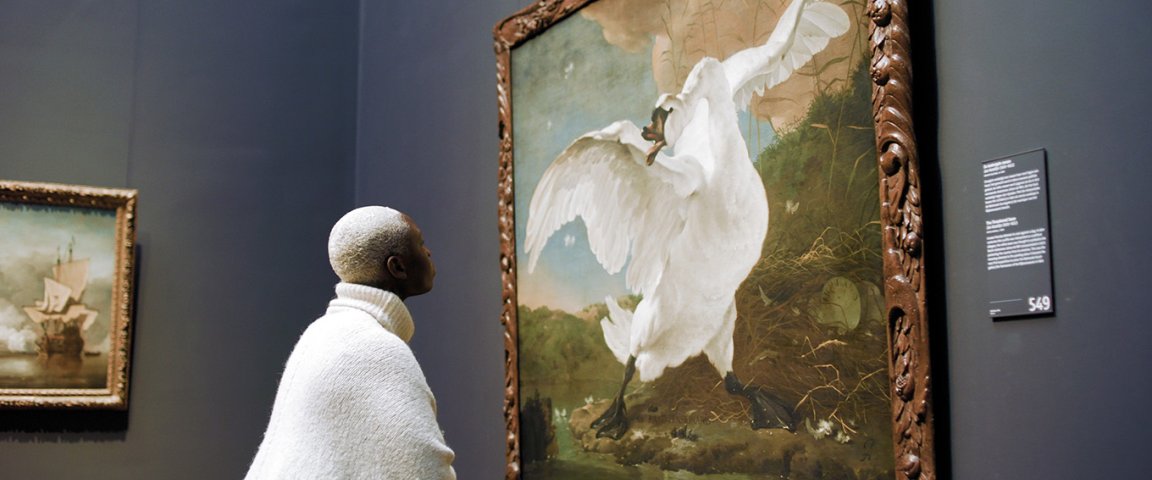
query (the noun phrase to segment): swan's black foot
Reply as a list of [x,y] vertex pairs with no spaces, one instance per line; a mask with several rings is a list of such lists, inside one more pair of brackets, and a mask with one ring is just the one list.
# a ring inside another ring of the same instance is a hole
[[750,401],[752,420],[751,425],[753,429],[780,428],[791,432],[795,432],[795,423],[793,411],[783,403],[780,399],[759,386],[748,384],[742,384],[733,373],[728,373],[725,378],[725,386],[728,393],[742,395]]
[[748,392],[744,395],[751,401],[752,429],[781,428],[791,432],[795,430],[795,422],[793,413],[781,400],[758,386],[748,386]]
[[608,437],[617,440],[623,437],[629,427],[624,399],[626,388],[634,373],[636,360],[635,356],[630,356],[626,364],[622,384],[612,403],[602,415],[592,422],[590,426],[597,429],[596,438]]
[[623,437],[629,428],[629,424],[626,414],[626,408],[622,398],[617,398],[602,415],[592,422],[591,427],[597,429],[596,438],[608,437],[617,440]]

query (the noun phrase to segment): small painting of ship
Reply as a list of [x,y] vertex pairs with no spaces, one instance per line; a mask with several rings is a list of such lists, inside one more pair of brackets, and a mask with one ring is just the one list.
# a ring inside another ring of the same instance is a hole
[[58,355],[79,357],[84,351],[84,343],[83,332],[87,331],[96,320],[98,312],[89,308],[80,301],[88,283],[89,259],[73,259],[73,245],[69,243],[67,261],[62,261],[58,255],[50,277],[43,278],[44,284],[43,300],[37,300],[33,306],[26,306],[22,309],[41,330],[41,334],[36,343],[40,355]]

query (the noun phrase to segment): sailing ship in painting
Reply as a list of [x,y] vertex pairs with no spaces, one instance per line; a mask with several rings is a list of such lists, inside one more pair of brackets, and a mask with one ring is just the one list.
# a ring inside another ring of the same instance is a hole
[[69,243],[67,259],[63,261],[58,254],[51,277],[43,277],[44,287],[43,299],[35,301],[35,305],[22,307],[25,312],[41,331],[36,343],[39,354],[50,356],[57,355],[77,357],[84,353],[84,343],[83,333],[91,327],[98,316],[98,312],[87,307],[81,300],[87,286],[90,259],[74,259],[73,254],[74,243]]

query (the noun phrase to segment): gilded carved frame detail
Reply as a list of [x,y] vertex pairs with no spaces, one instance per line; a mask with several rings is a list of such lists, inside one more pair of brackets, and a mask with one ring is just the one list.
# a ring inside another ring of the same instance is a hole
[[109,253],[114,256],[114,267],[111,290],[111,312],[101,312],[110,318],[106,385],[102,388],[0,388],[0,408],[34,409],[39,408],[66,409],[101,409],[126,410],[129,384],[135,268],[136,209],[137,190],[42,183],[0,181],[0,203],[31,206],[37,205],[113,211],[115,216],[115,251]]
[[[870,19],[871,70],[883,237],[884,290],[888,337],[888,355],[896,470],[898,478],[928,480],[938,478],[935,464],[931,377],[926,301],[920,171],[912,115],[912,80],[907,2],[903,0],[869,0],[866,13]],[[501,240],[500,263],[503,295],[501,321],[505,328],[505,365],[506,479],[520,478],[518,342],[514,211],[511,90],[511,50],[595,0],[540,0],[496,25],[494,30],[497,73],[499,144],[498,216]]]

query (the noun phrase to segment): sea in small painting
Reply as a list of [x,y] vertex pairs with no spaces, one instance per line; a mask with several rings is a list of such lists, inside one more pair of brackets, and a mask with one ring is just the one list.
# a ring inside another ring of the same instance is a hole
[[34,389],[107,389],[109,351],[111,347],[112,290],[114,285],[116,216],[113,210],[4,203],[0,203],[0,349],[0,389],[11,390]]

